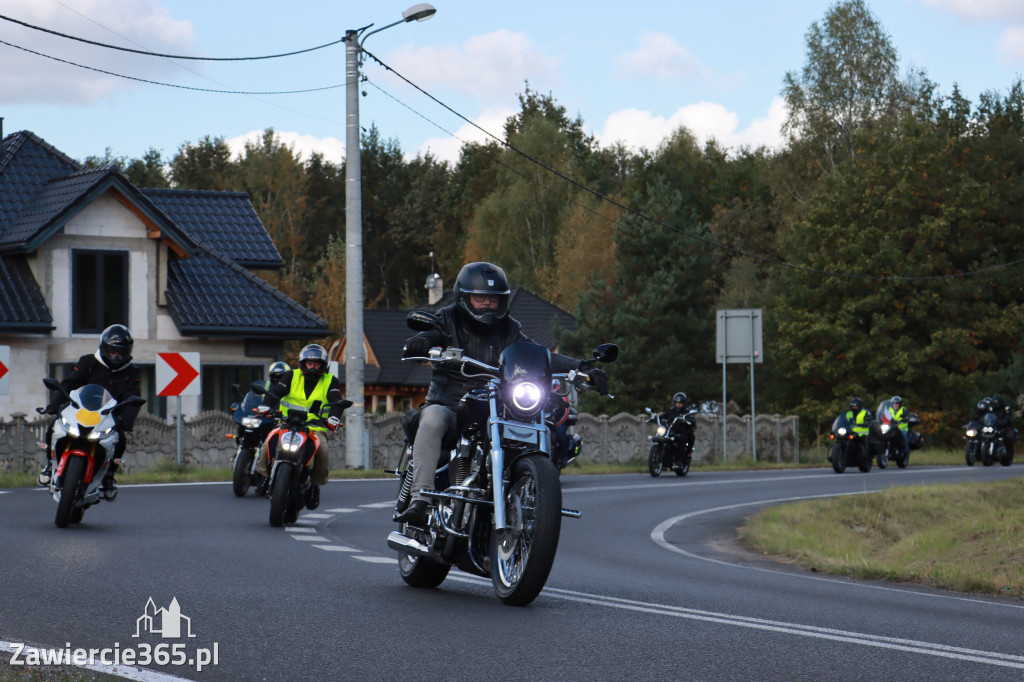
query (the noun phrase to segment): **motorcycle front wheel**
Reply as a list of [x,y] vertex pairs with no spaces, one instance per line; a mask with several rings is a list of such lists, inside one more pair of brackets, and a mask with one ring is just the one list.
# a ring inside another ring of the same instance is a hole
[[290,494],[293,463],[283,461],[278,463],[271,494],[271,502],[269,518],[269,522],[272,527],[280,527],[284,525]]
[[877,464],[880,469],[884,469],[887,468],[890,458],[890,446],[887,442],[879,453],[877,457]]
[[973,442],[968,442],[965,449],[965,461],[967,466],[974,466],[977,460],[977,443]]
[[55,519],[56,526],[60,528],[66,528],[71,521],[79,487],[84,479],[86,462],[83,457],[75,456],[68,458],[63,476],[61,496],[59,501]]
[[254,457],[254,453],[251,449],[245,448],[240,448],[236,454],[233,471],[233,492],[236,497],[243,497],[247,492],[251,484],[252,480],[251,470]]
[[995,461],[994,445],[990,440],[982,444],[982,464],[987,467],[993,465]]
[[840,442],[834,442],[831,447],[831,452],[829,456],[834,472],[838,474],[844,473],[846,468],[846,453]]
[[492,581],[497,596],[507,605],[526,605],[534,600],[545,584],[555,557],[559,539],[561,518],[561,489],[557,472],[547,457],[537,454],[520,458],[513,466],[503,502],[505,506],[506,528],[503,532],[492,531],[490,551]]
[[663,469],[663,460],[664,444],[653,444],[650,449],[648,458],[649,472],[652,477],[658,477]]

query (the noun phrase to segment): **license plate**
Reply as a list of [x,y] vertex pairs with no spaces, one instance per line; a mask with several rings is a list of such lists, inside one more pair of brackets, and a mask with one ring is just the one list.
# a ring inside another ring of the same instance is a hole
[[507,424],[503,424],[503,435],[505,438],[531,444],[537,444],[539,435],[536,430],[529,428]]

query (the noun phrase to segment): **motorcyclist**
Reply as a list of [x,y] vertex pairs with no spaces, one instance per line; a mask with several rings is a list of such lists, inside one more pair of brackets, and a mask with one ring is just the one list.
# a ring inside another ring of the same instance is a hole
[[[453,286],[455,302],[436,312],[442,329],[422,332],[407,340],[402,357],[424,357],[431,347],[455,347],[463,349],[466,356],[496,367],[503,349],[515,342],[532,342],[523,331],[520,323],[509,315],[511,292],[506,274],[499,266],[486,262],[472,262],[462,268]],[[425,405],[421,411],[419,424],[413,447],[413,492],[411,504],[396,520],[421,525],[426,521],[428,503],[419,491],[433,489],[436,467],[440,458],[442,438],[447,431],[458,428],[455,409],[471,382],[456,370],[439,367],[434,369]],[[556,373],[579,369],[587,373],[592,386],[603,394],[608,392],[607,374],[586,362],[562,355],[552,354],[552,368]]]
[[[115,324],[108,327],[102,332],[98,348],[94,353],[81,356],[75,364],[72,370],[60,383],[67,393],[88,384],[100,384],[120,403],[132,396],[141,396],[141,372],[132,362],[133,338],[129,328],[121,324]],[[114,477],[126,447],[126,433],[131,431],[141,406],[126,406],[115,413],[115,428],[119,435],[112,461],[101,484],[101,494],[106,498],[113,498],[117,488]],[[48,485],[52,476],[54,462],[53,421],[47,429],[46,441],[49,445],[46,465],[39,475],[37,480],[40,486]],[[40,414],[57,415],[67,403],[62,394],[55,397],[46,407],[36,409]]]
[[864,403],[859,397],[853,397],[849,404],[849,409],[844,415],[854,434],[863,438],[861,442],[864,447],[866,447],[869,424],[872,418],[872,413],[868,410],[864,409]]
[[[320,344],[309,344],[300,351],[298,359],[298,370],[288,370],[283,372],[278,380],[272,381],[257,412],[265,413],[280,406],[283,411],[291,408],[300,409],[308,412],[313,403],[319,401],[322,406],[342,399],[341,381],[326,371],[328,366],[328,353]],[[321,486],[327,484],[329,468],[328,444],[325,438],[319,438],[319,445],[315,451],[309,498],[306,502],[307,509],[316,509],[319,505]],[[265,477],[269,477],[269,444],[264,440],[258,462],[258,472]],[[339,428],[344,408],[338,405],[330,406],[327,420],[329,428],[335,431]],[[321,426],[310,426],[311,431],[326,432],[326,428]],[[309,413],[309,420],[318,419],[320,415]]]
[[909,432],[908,416],[901,397],[897,395],[890,397],[890,414],[894,423],[896,423],[900,431],[902,437],[903,449],[901,454],[909,452]]
[[992,398],[985,396],[976,404],[975,411],[968,421],[975,421],[980,422],[986,413],[992,410]]
[[[672,400],[674,404],[661,415],[663,423],[670,428],[676,417],[680,417],[686,414],[689,410],[689,403],[687,394],[681,391],[674,393]],[[692,429],[686,429],[685,434],[685,440],[681,444],[682,452],[691,452],[695,439],[695,435]]]
[[997,428],[1001,430],[1007,447],[1012,455],[1013,452],[1013,441],[1016,434],[1016,430],[1012,425],[1012,412],[1010,406],[1006,405],[1004,397],[1000,394],[996,394],[992,396],[991,409],[996,415],[997,420],[996,424]]

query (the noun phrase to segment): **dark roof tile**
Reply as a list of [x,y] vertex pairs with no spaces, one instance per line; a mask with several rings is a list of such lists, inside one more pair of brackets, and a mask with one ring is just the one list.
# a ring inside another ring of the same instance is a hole
[[25,255],[0,254],[0,330],[28,333],[37,332],[47,333],[54,328],[52,317],[41,291],[30,269]]

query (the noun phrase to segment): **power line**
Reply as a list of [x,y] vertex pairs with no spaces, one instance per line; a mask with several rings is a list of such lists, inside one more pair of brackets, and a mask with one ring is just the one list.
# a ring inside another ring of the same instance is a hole
[[107,75],[149,84],[195,91],[222,94],[255,95],[285,95],[317,92],[344,87],[345,83],[306,89],[282,91],[247,91],[204,88],[167,83],[117,73],[81,64],[33,50],[0,39],[1,44],[38,56],[69,65]]
[[247,61],[272,59],[298,55],[318,50],[344,42],[344,38],[322,45],[284,53],[270,55],[243,57],[204,57],[188,55],[176,55],[152,52],[145,50],[113,45],[63,33],[35,25],[0,14],[0,19],[17,24],[38,31],[75,41],[109,49],[149,56],[186,60],[213,61]]
[[1024,258],[976,270],[940,275],[903,276],[869,275],[827,271],[749,252],[725,245],[697,234],[692,233],[645,214],[603,194],[551,167],[493,134],[423,89],[364,48],[363,52],[386,70],[391,72],[443,108],[480,131],[504,147],[558,177],[601,200],[617,207],[631,215],[687,237],[742,257],[769,264],[818,275],[846,279],[889,282],[902,281],[920,281],[958,279],[986,274],[1024,264]]

